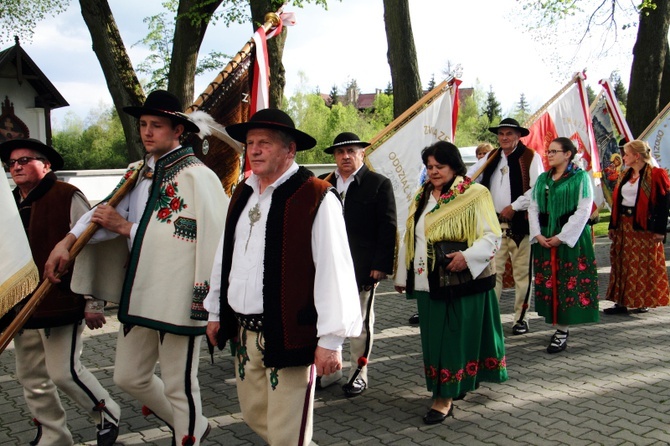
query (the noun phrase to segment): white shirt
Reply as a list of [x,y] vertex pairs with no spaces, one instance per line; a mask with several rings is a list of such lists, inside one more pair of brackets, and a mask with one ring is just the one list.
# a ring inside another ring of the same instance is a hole
[[[573,248],[579,239],[589,219],[592,212],[593,200],[593,194],[591,182],[587,176],[586,180],[588,183],[587,187],[590,189],[589,197],[579,199],[577,208],[556,236],[562,242],[572,248]],[[529,239],[533,244],[538,241],[534,238],[538,235],[541,235],[541,230],[539,222],[539,212],[538,203],[533,199],[530,204],[528,211],[529,223]],[[584,186],[580,186],[579,191]]]
[[[124,196],[115,209],[122,217],[133,224],[130,233],[128,244],[129,250],[131,249],[137,230],[139,222],[146,207],[152,182],[149,178],[140,177],[131,192]],[[95,209],[92,209],[79,219],[74,227],[70,232],[78,238],[88,226]],[[101,227],[94,234],[89,243],[96,243],[113,239],[120,235]],[[146,162],[147,167],[153,171],[155,165],[154,156],[150,156]],[[180,148],[180,145],[161,157],[167,156],[171,152]]]
[[[473,277],[478,277],[487,266],[496,253],[500,249],[501,237],[495,234],[493,229],[484,218],[477,218],[477,224],[483,235],[475,241],[468,249],[461,251],[466,261],[467,267]],[[425,234],[425,216],[437,205],[437,201],[431,193],[428,201],[416,224],[415,233],[415,255],[413,267],[414,275],[414,291],[429,291],[428,275],[427,244]],[[407,279],[407,270],[405,266],[406,248],[405,243],[401,243],[398,251],[396,272],[394,281],[394,285],[405,287]]]
[[[314,299],[318,316],[317,327],[318,345],[331,350],[340,350],[345,338],[360,335],[362,324],[358,291],[340,202],[333,194],[327,193],[316,214],[312,229],[311,242],[313,260],[316,268],[314,287]],[[263,300],[263,284],[265,237],[265,229],[274,191],[298,171],[298,165],[294,163],[287,171],[261,194],[259,179],[253,172],[246,183],[254,190],[238,221],[235,230],[232,267],[228,279],[228,302],[234,311],[241,314],[260,314],[264,313]],[[213,265],[210,283],[210,290],[204,302],[204,307],[209,313],[209,321],[219,321],[223,239],[222,235]],[[260,219],[252,225],[249,213],[257,204],[260,212]]]
[[358,172],[363,166],[362,164],[355,172],[353,172],[345,181],[338,168],[335,172],[336,180],[336,189],[338,193],[344,202],[346,197],[346,193],[349,187],[355,180],[355,176]]
[[639,185],[640,181],[638,176],[638,178],[633,184],[627,181],[621,186],[622,205],[629,207],[634,207],[637,199]]
[[[511,200],[511,192],[509,168],[507,156],[501,149],[501,155],[498,164],[491,177],[489,188],[493,201],[496,212],[499,213],[506,207],[511,204],[514,211],[524,211],[528,209],[531,199],[532,190],[538,177],[544,170],[541,156],[535,151],[529,170],[529,182],[530,188],[513,202]],[[476,163],[469,168],[466,175],[470,177],[482,166],[486,163],[488,157],[483,157]],[[483,175],[481,175],[475,180],[480,183]]]

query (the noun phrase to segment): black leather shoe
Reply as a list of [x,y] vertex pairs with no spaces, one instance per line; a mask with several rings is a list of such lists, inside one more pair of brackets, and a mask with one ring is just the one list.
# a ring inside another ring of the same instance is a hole
[[557,353],[565,350],[567,346],[567,340],[570,332],[565,332],[557,329],[551,339],[550,344],[547,348],[547,352],[551,354]]
[[366,390],[367,386],[366,382],[360,378],[356,378],[353,383],[348,383],[342,386],[342,389],[346,397],[353,397],[357,396],[361,394]]
[[419,317],[418,313],[414,313],[408,320],[409,324],[414,325],[418,325],[419,323]]
[[207,438],[211,431],[211,427],[212,427],[210,423],[209,422],[206,429],[204,432],[201,437],[201,442]]
[[111,446],[115,443],[119,433],[119,429],[118,426],[108,422],[109,423],[105,423],[104,428],[101,428],[101,425],[97,425],[97,446]]
[[529,327],[527,321],[520,321],[522,322],[518,322],[513,326],[512,331],[513,335],[520,335],[525,334],[529,332]]
[[635,313],[645,313],[649,312],[649,307],[641,307],[634,310]]
[[603,310],[604,315],[605,314],[611,315],[618,314],[626,314],[628,311],[627,307],[616,304],[614,306]]
[[452,403],[449,410],[446,414],[432,408],[424,415],[423,420],[425,424],[430,425],[442,423],[447,417],[452,416],[453,418],[453,403]]

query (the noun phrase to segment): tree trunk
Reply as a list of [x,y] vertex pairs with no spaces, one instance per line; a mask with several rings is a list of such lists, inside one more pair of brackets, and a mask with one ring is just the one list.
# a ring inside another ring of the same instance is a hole
[[659,108],[663,109],[670,101],[670,48],[666,41],[666,55],[663,70],[661,82],[661,87],[659,103]]
[[394,117],[397,117],[419,100],[423,94],[418,68],[417,55],[412,32],[408,0],[384,0],[384,17],[388,48],[387,58],[390,66],[393,89],[394,111]]
[[649,9],[641,12],[637,38],[633,51],[633,58],[627,106],[627,120],[633,135],[638,137],[658,114],[661,106],[661,95],[663,75],[668,46],[668,33],[670,22],[670,0],[656,0],[657,8],[653,10]]
[[[223,0],[217,0],[207,4],[201,5],[202,1],[198,0],[180,0],[178,10],[168,78],[168,90],[179,98],[185,109],[193,103],[195,95],[195,75],[199,50],[211,17]],[[198,15],[199,23],[193,23],[192,14]]]
[[138,106],[143,104],[145,97],[124,45],[107,0],[80,0],[81,12],[92,38],[92,47],[100,63],[108,88],[121,121],[126,139],[129,160],[134,161],[142,158],[144,151],[140,136],[136,118],[130,116],[123,112],[122,108],[126,106]]
[[[282,62],[284,48],[287,35],[287,30],[285,27],[280,34],[267,41],[267,47],[270,72],[269,103],[269,108],[281,108],[286,81],[285,74],[285,69]],[[253,30],[252,34],[261,24],[265,23],[265,15],[271,12],[275,12],[279,8],[274,5],[272,0],[250,0],[250,6]]]

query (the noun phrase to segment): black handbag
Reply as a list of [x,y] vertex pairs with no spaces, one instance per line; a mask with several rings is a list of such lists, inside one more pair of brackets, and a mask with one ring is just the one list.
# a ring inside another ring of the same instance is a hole
[[433,244],[434,248],[436,264],[437,266],[446,267],[450,263],[452,259],[446,256],[449,254],[460,251],[466,250],[468,247],[467,242],[445,241],[440,241]]
[[447,268],[452,259],[445,255],[464,250],[468,248],[467,242],[444,241],[434,243],[433,247],[435,254],[435,269],[429,272],[428,276],[430,291],[430,298],[436,300],[448,300],[466,295],[487,291],[495,287],[495,272],[492,264],[489,264],[477,278],[473,278],[468,268],[462,271],[456,272],[449,271]]

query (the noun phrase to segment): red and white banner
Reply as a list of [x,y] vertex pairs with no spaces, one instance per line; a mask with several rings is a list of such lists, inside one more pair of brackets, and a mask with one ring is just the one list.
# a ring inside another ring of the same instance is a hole
[[420,154],[424,148],[440,140],[453,142],[456,125],[458,108],[458,86],[461,80],[451,79],[440,84],[373,138],[366,152],[366,162],[372,170],[389,178],[393,186],[397,211],[398,234],[403,235],[410,205],[414,195],[421,183],[424,169]]
[[[250,96],[250,100],[249,117],[253,116],[257,111],[268,108],[269,103],[270,69],[267,48],[267,40],[282,32],[283,26],[293,26],[296,22],[294,13],[281,13],[279,25],[266,34],[265,30],[261,25],[252,37],[255,44],[255,53],[252,88]],[[251,172],[250,164],[245,152],[244,175],[247,178]]]
[[631,131],[624,117],[613,89],[608,79],[603,79],[598,82],[603,87],[603,94],[605,98],[611,120],[618,134],[626,138],[627,142],[634,139]]
[[583,73],[577,73],[561,94],[543,107],[544,112],[529,126],[530,134],[522,139],[523,143],[538,152],[542,157],[545,169],[549,167],[546,155],[546,151],[552,140],[558,137],[568,137],[573,141],[578,150],[576,160],[577,164],[589,173],[594,185],[594,206],[599,207],[603,202],[603,197],[600,185],[600,164],[584,82],[585,77]]

